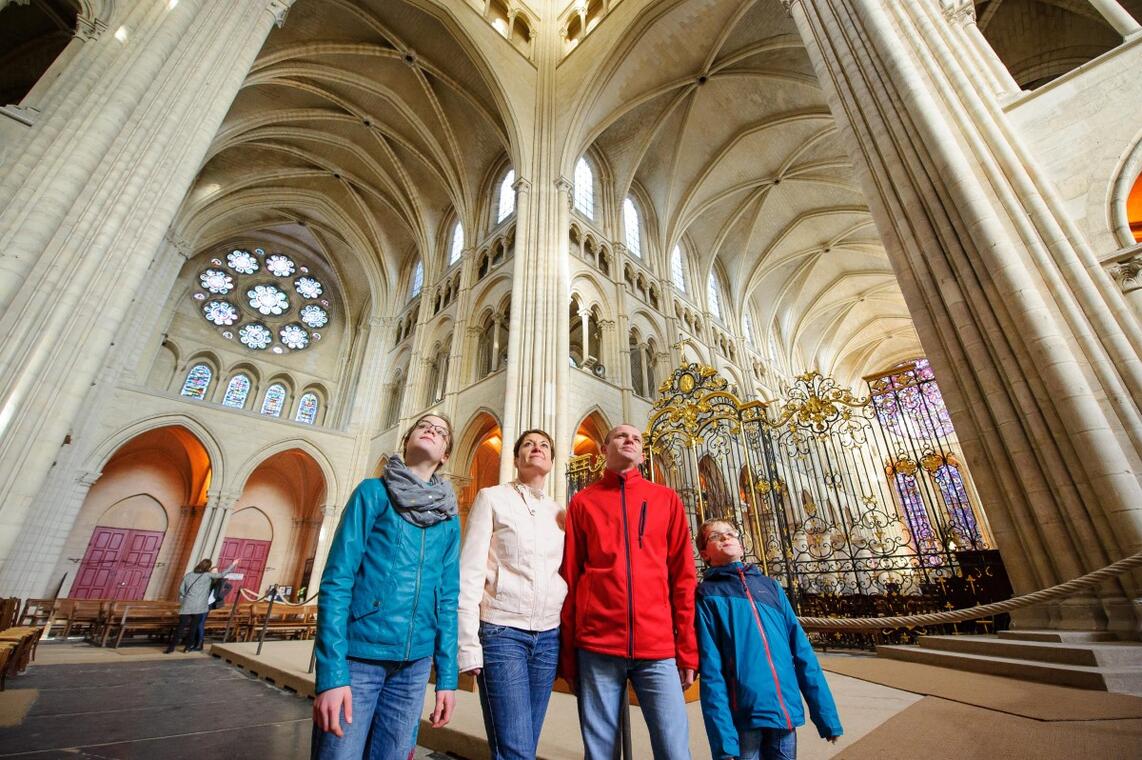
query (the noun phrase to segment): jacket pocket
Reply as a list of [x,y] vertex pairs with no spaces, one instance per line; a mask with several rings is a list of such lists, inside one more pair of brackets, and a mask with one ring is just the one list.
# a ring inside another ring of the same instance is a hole
[[360,602],[355,602],[351,605],[349,618],[350,622],[356,622],[380,611],[382,602],[378,599],[367,599]]

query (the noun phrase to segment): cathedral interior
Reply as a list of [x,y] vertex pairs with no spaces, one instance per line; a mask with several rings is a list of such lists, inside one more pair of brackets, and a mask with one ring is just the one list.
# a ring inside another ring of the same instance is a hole
[[[479,489],[512,477],[511,443],[522,429],[545,428],[557,443],[548,491],[562,502],[592,476],[606,431],[628,421],[660,441],[648,471],[681,492],[694,518],[725,513],[747,529],[752,557],[804,589],[806,615],[838,612],[827,599],[908,594],[932,568],[988,561],[1004,573],[996,599],[1055,586],[1142,551],[1142,0],[241,0],[0,0],[0,595],[28,598],[168,601],[199,558],[241,563],[243,592],[301,601],[316,587],[344,501],[425,412],[450,418],[456,443],[445,469],[465,511]],[[1077,595],[1016,610],[1005,626],[1137,637],[1142,628],[1142,576],[1135,570]],[[788,444],[800,414],[820,400],[859,412],[877,442],[866,455],[811,435]],[[697,388],[721,392],[738,427],[667,419]],[[709,432],[700,445],[669,442],[683,425]],[[907,555],[890,574],[884,557]]]

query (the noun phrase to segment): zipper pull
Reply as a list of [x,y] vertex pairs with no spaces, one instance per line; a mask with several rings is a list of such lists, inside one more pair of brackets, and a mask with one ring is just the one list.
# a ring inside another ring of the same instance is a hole
[[643,548],[643,538],[645,525],[647,505],[647,501],[644,499],[641,506],[639,524],[638,540],[639,548]]

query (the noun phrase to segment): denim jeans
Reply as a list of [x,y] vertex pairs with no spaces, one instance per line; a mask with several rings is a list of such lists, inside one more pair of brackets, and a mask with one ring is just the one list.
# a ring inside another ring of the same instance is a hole
[[797,737],[796,730],[780,729],[748,729],[739,732],[739,740],[740,760],[796,760],[797,748]]
[[479,692],[491,758],[495,760],[528,760],[534,758],[555,677],[559,647],[559,628],[537,632],[480,622],[479,635],[484,657],[484,665],[478,678]]
[[167,652],[172,652],[179,643],[183,643],[186,650],[190,650],[201,646],[198,636],[199,627],[204,624],[206,613],[202,614],[180,614],[178,624],[168,641]]
[[579,669],[579,716],[586,760],[613,760],[619,741],[619,715],[622,697],[628,678],[633,686],[649,731],[654,759],[659,760],[677,760],[689,757],[688,718],[678,670],[674,659],[642,660],[600,654],[580,649],[577,654]]
[[314,726],[311,753],[312,760],[406,760],[414,747],[424,703],[425,694],[431,663],[431,656],[411,661],[369,661],[349,659],[353,722],[349,724],[340,715],[340,722],[344,735],[340,738]]

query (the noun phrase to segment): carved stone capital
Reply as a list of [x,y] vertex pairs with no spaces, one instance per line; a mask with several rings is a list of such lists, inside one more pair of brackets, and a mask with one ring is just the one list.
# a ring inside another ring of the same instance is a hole
[[102,471],[85,471],[77,474],[76,477],[76,483],[81,486],[89,488],[103,475]]
[[77,17],[77,24],[75,33],[75,37],[85,42],[94,42],[106,31],[107,27],[106,23],[98,18],[89,19],[81,15]]
[[512,188],[517,194],[530,192],[531,188],[531,182],[523,177],[518,177],[512,185]]
[[1118,284],[1124,294],[1128,294],[1138,290],[1142,289],[1142,253],[1131,258],[1112,265],[1107,269]]
[[193,255],[194,251],[193,244],[181,236],[173,230],[168,230],[164,237],[165,240],[176,252],[180,256],[184,259],[189,260]]
[[267,10],[273,15],[275,26],[281,28],[284,24],[289,11],[295,0],[270,0],[267,6]]
[[945,18],[952,24],[962,24],[968,21],[974,22],[976,20],[974,3],[973,0],[940,0],[941,10]]

